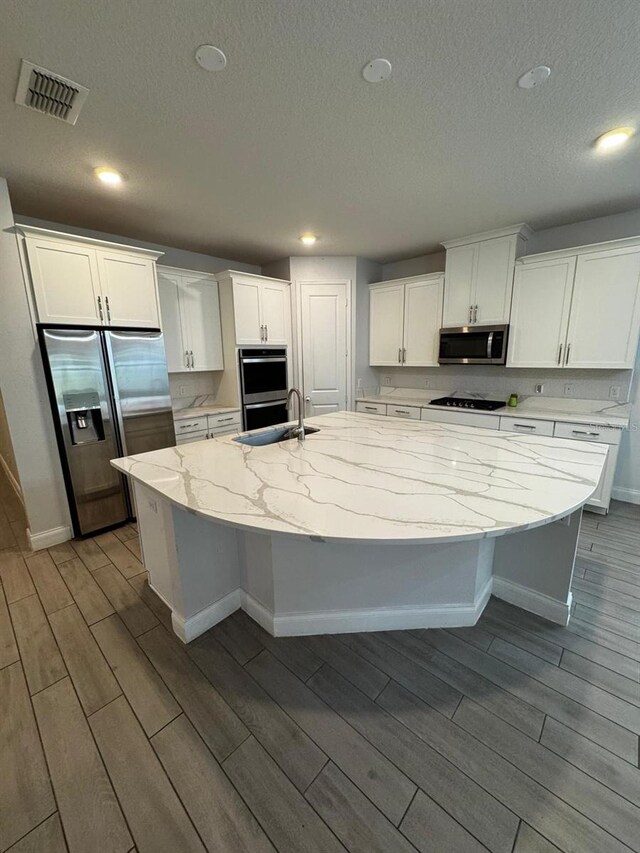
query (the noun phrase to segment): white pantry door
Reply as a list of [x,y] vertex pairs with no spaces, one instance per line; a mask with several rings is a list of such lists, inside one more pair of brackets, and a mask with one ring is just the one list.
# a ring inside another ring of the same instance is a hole
[[335,411],[345,410],[347,406],[347,366],[349,361],[347,347],[347,303],[348,297],[347,283],[300,283],[301,303],[301,325],[303,393],[306,401],[306,415],[310,416]]

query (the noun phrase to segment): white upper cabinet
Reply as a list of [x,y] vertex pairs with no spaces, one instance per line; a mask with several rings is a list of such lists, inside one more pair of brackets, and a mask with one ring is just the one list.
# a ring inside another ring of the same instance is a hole
[[102,323],[100,316],[101,291],[95,250],[84,245],[68,245],[59,241],[27,237],[26,244],[33,288],[40,322],[61,323],[67,324],[72,323],[92,325]]
[[640,246],[600,251],[578,256],[567,340],[567,366],[574,368],[605,368],[616,369],[633,368],[640,326]]
[[214,276],[190,271],[158,267],[158,281],[161,310],[161,326],[164,334],[168,371],[175,372],[223,370],[224,366],[222,346],[218,284]]
[[511,367],[560,367],[564,362],[564,352],[576,261],[575,256],[558,259],[516,264],[509,336],[507,365]]
[[515,258],[523,254],[529,230],[527,226],[522,224],[498,231],[480,234],[443,243],[446,249],[445,282],[443,325],[448,328],[469,325],[496,325],[509,323]]
[[633,369],[640,330],[640,241],[629,239],[530,256],[519,261],[516,265],[509,346],[508,365],[515,367],[553,367],[615,369]]
[[228,310],[232,311],[236,345],[241,346],[265,344],[283,346],[290,344],[291,324],[290,282],[257,275],[232,271],[226,271],[217,275],[219,284],[230,297],[225,302],[225,317]]
[[101,285],[104,299],[104,311],[108,323],[115,326],[144,327],[159,327],[159,315],[156,292],[155,262],[143,257],[131,256],[121,253],[97,251]]
[[404,324],[404,283],[370,286],[370,338],[369,359],[371,366],[381,366],[398,365],[402,363],[403,332]]
[[441,324],[443,292],[443,273],[428,275],[370,285],[370,365],[375,366],[395,366],[400,365],[418,367],[438,366],[438,353],[439,331]]
[[42,229],[20,226],[24,238],[39,322],[72,324],[157,328],[159,324],[155,263],[159,253],[137,248],[122,246]]

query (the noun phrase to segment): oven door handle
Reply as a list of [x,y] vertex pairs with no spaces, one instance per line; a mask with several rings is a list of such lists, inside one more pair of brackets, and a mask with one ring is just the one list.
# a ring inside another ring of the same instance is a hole
[[244,409],[248,410],[269,407],[277,406],[285,404],[286,405],[287,400],[284,398],[278,400],[261,403],[257,403],[245,405]]
[[261,358],[241,358],[241,364],[269,363],[279,362],[282,363],[287,361],[286,357],[265,357]]

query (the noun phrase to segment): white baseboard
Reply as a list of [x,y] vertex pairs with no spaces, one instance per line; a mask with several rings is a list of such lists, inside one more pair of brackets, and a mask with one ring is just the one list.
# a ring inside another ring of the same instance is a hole
[[0,464],[12,488],[23,507],[24,507],[24,499],[21,487],[18,481],[13,474],[8,465],[4,457],[0,453]]
[[41,550],[68,541],[73,538],[72,528],[68,526],[61,526],[36,533],[32,533],[27,527],[27,536],[31,549],[35,551]]
[[186,620],[173,611],[171,617],[174,633],[186,644],[199,636],[237,610],[241,605],[241,590],[237,588]]
[[500,577],[493,577],[493,593],[496,597],[530,612],[534,613],[548,620],[561,625],[567,625],[569,621],[572,598],[571,592],[566,602],[556,600],[546,595],[524,587]]
[[351,633],[363,631],[374,631],[473,626],[478,620],[491,594],[492,584],[490,579],[473,605],[431,606],[406,606],[350,610],[339,610],[285,614],[273,614],[249,595],[243,594],[243,609],[274,636],[295,636],[334,633]]
[[612,498],[621,501],[636,504],[640,504],[640,490],[636,489],[631,489],[619,487],[613,487],[612,492]]

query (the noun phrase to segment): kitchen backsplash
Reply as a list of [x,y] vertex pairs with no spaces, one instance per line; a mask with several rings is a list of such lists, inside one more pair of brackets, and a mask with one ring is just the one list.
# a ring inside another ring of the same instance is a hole
[[222,371],[194,372],[169,374],[169,382],[173,408],[188,408],[198,404],[195,398],[208,397],[207,404],[214,404],[222,376]]
[[513,392],[526,396],[535,395],[535,384],[544,384],[543,396],[599,400],[611,400],[610,391],[612,386],[619,387],[619,402],[628,401],[633,374],[632,370],[567,370],[511,369],[492,366],[472,366],[445,365],[435,368],[373,368],[379,377],[380,386],[388,385],[407,388],[422,389],[427,387],[444,391],[465,390],[472,392],[495,393],[499,400]]

